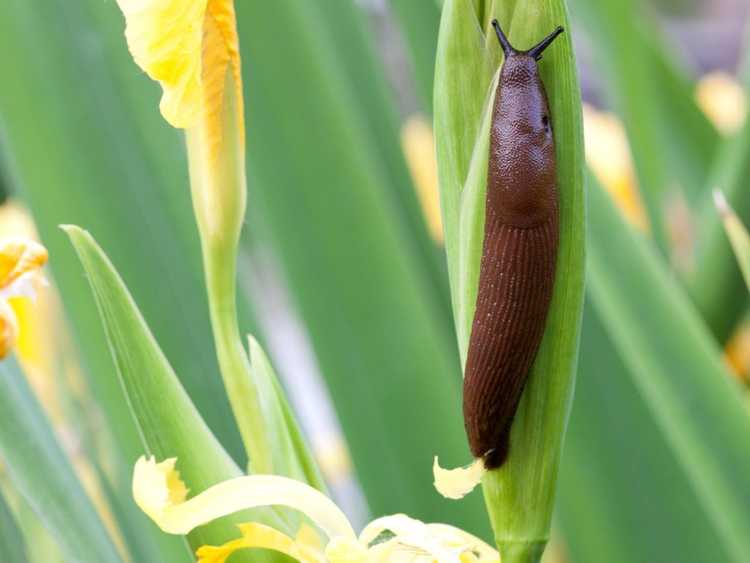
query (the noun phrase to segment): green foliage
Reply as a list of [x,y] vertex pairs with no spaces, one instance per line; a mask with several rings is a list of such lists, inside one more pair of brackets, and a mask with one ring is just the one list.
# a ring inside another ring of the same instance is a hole
[[718,349],[706,327],[691,304],[649,246],[629,229],[604,191],[593,180],[590,192],[589,283],[594,304],[634,382],[679,460],[704,510],[716,524],[718,532],[731,561],[743,561],[750,550],[750,541],[743,531],[750,529],[750,489],[746,477],[750,468],[750,451],[746,438],[746,430],[750,424],[750,412],[739,389],[725,369]]
[[[161,460],[176,457],[181,476],[194,495],[219,482],[242,474],[208,428],[184,390],[155,340],[123,282],[106,256],[87,232],[69,225],[66,230],[86,271],[100,314],[125,396],[147,453]],[[237,537],[236,524],[253,520],[263,521],[285,528],[284,521],[272,511],[257,511],[256,513],[231,515],[214,521],[194,531],[187,537],[194,550],[203,545],[219,545]],[[249,555],[243,555],[248,561],[252,560]]]

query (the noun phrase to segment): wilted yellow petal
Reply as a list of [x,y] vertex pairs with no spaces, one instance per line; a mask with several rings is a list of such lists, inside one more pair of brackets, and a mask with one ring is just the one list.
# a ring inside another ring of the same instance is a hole
[[174,459],[157,464],[153,458],[141,457],[136,464],[133,479],[133,493],[136,503],[165,532],[175,534],[187,534],[196,527],[221,517],[241,510],[258,507],[280,505],[300,511],[312,520],[330,538],[341,536],[354,538],[355,534],[344,514],[329,498],[310,486],[292,479],[273,475],[251,475],[228,480],[213,486],[185,502],[186,488],[174,466]]
[[440,467],[437,456],[435,457],[433,467],[434,485],[438,492],[445,497],[451,499],[460,499],[473,490],[481,481],[482,476],[485,472],[484,464],[481,459],[477,459],[470,465],[449,470]]
[[11,286],[19,281],[25,275],[38,271],[48,260],[47,250],[40,244],[30,239],[21,237],[13,237],[0,240],[0,296],[8,297],[14,295],[10,290]]
[[241,538],[228,542],[220,547],[204,546],[197,550],[198,563],[223,563],[236,551],[241,549],[258,548],[273,550],[294,558],[303,563],[324,563],[325,559],[322,554],[312,552],[299,545],[288,536],[268,526],[256,523],[247,523],[239,526],[242,534]]
[[[498,552],[477,538],[461,530],[445,524],[426,524],[402,514],[398,514],[380,518],[369,524],[360,535],[360,544],[370,547],[368,562],[406,562],[467,563],[474,560],[486,563],[497,563],[499,559]],[[376,545],[372,545],[385,532],[389,532],[393,537]]]

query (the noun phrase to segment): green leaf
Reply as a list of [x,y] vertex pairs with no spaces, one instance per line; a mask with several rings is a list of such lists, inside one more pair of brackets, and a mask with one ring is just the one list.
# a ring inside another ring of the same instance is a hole
[[279,468],[276,474],[285,475],[311,485],[324,492],[326,488],[317,465],[310,453],[286,398],[285,393],[279,383],[275,372],[266,354],[256,339],[250,335],[249,340],[250,369],[251,375],[257,386],[261,400],[264,404],[264,413],[268,416],[267,425],[271,433],[271,443],[273,447],[273,463],[275,468]]
[[29,560],[27,556],[26,541],[14,516],[3,495],[0,493],[0,552],[10,561],[17,563],[27,563]]
[[732,561],[744,561],[750,551],[750,510],[750,487],[746,478],[750,469],[750,449],[746,437],[750,416],[744,397],[723,366],[720,352],[699,316],[648,244],[626,225],[606,193],[590,178],[592,185],[590,192],[589,281],[593,302],[612,340],[672,449],[679,460],[705,511],[715,523],[723,545]]
[[[106,256],[88,233],[73,225],[65,228],[86,271],[99,310],[123,390],[147,452],[159,461],[176,456],[181,475],[192,494],[196,494],[219,482],[241,475],[240,471],[215,438],[188,397],[155,340],[123,282]],[[284,523],[274,511],[264,510],[237,514],[216,520],[191,532],[188,539],[193,550],[203,545],[219,545],[239,536],[236,524],[253,520],[271,523],[285,531]],[[256,560],[245,554],[236,556],[239,560]]]
[[[434,491],[430,470],[435,453],[457,465],[468,456],[460,415],[458,364],[445,302],[441,299],[433,269],[425,261],[424,247],[415,242],[414,215],[405,213],[400,194],[412,186],[396,184],[378,143],[373,142],[371,123],[390,119],[379,101],[368,104],[352,81],[349,63],[341,64],[341,53],[350,47],[341,41],[345,30],[362,29],[354,3],[346,2],[301,3],[294,0],[237,3],[245,75],[254,77],[247,81],[248,141],[251,213],[266,225],[264,235],[278,255],[293,301],[306,325],[322,372],[325,377],[372,512],[376,514],[403,512],[424,520],[446,520],[483,534],[487,529],[478,495],[461,504],[447,502]],[[322,17],[338,11],[338,33],[332,34]],[[383,138],[392,149],[399,146],[395,130]],[[418,217],[423,240],[427,240],[422,218]],[[284,22],[284,34],[277,33],[279,20]]]
[[[547,91],[555,129],[561,221],[560,241],[555,291],[547,323],[547,330],[512,429],[510,458],[503,467],[484,478],[485,495],[499,548],[509,561],[534,560],[541,555],[548,538],[556,487],[556,479],[575,374],[583,297],[584,235],[583,152],[580,97],[570,33],[566,33],[546,54],[539,69]],[[451,286],[461,356],[465,359],[476,299],[483,232],[491,111],[495,85],[493,79],[500,62],[500,49],[494,35],[481,33],[489,29],[491,18],[498,17],[514,45],[529,45],[558,24],[569,29],[565,2],[555,0],[536,3],[494,4],[480,13],[466,0],[447,0],[444,5],[436,70],[435,117],[441,194]]]
[[701,505],[678,459],[634,383],[618,352],[607,335],[598,314],[588,298],[584,313],[579,366],[575,395],[561,469],[557,520],[563,531],[566,550],[570,561],[620,563],[670,561],[693,563],[727,560],[727,554],[718,536],[715,523]]
[[0,395],[0,456],[7,468],[13,483],[57,540],[64,555],[72,561],[93,562],[118,562],[122,561],[94,507],[77,478],[67,457],[58,443],[49,422],[33,394],[17,363],[11,358],[0,363],[0,376],[3,382],[3,391]]

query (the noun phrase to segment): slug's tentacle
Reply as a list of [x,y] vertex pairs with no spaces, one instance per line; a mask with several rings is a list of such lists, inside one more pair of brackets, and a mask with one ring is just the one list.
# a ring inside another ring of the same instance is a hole
[[493,114],[487,181],[485,227],[478,293],[464,377],[464,416],[467,435],[473,456],[484,459],[486,469],[495,469],[505,463],[510,447],[510,429],[543,335],[553,291],[559,235],[559,222],[554,141],[546,94],[536,64],[542,53],[563,30],[559,27],[529,51],[519,51],[512,46],[495,19],[493,25],[506,57],[500,76]]

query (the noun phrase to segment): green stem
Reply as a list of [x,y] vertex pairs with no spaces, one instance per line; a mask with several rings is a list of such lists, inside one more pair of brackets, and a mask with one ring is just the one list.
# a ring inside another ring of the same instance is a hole
[[273,469],[270,446],[267,442],[265,426],[258,389],[249,376],[250,370],[249,358],[242,344],[237,318],[236,297],[236,245],[231,248],[204,248],[204,262],[211,321],[220,369],[234,414],[254,472],[261,473],[273,473]]

